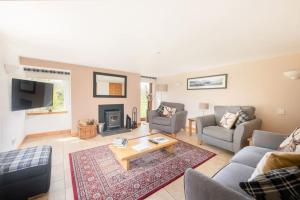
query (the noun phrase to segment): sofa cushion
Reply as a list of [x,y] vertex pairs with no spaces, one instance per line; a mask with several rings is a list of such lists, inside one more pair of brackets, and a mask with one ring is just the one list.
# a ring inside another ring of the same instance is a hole
[[251,120],[255,118],[255,107],[249,106],[215,106],[214,109],[215,116],[217,124],[220,126],[220,121],[223,116],[226,112],[236,113],[240,111],[241,110],[245,112],[249,117],[249,120]]
[[168,126],[171,124],[171,118],[165,117],[157,117],[153,118],[153,124],[156,124]]
[[300,152],[300,127],[298,127],[280,144],[279,149],[280,151],[287,152]]
[[256,199],[268,199],[273,200],[277,199],[298,200],[300,199],[300,166],[294,166],[290,167],[272,170],[267,173],[259,175],[253,180],[249,182],[241,182],[240,187]]
[[248,196],[248,194],[240,188],[239,183],[242,182],[246,182],[249,178],[253,172],[255,168],[251,167],[238,163],[231,163],[226,166],[212,178],[221,184],[234,190],[241,193],[246,196]]
[[232,142],[233,140],[233,136],[234,130],[225,128],[224,127],[214,126],[208,126],[203,129],[203,134],[216,138],[222,140]]
[[236,154],[235,154],[231,160],[231,162],[234,162],[243,164],[255,168],[258,163],[264,155],[268,152],[272,152],[273,150],[266,148],[251,146],[247,146],[242,149]]

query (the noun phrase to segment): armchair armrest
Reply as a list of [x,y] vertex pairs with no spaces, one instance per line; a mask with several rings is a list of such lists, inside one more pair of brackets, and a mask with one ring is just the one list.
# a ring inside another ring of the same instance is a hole
[[253,131],[261,128],[262,120],[260,119],[252,119],[254,120],[247,121],[237,126],[234,132],[233,141],[233,148],[234,152],[236,152],[240,150],[242,148],[248,145],[248,143],[247,139],[251,137],[253,133]]
[[171,126],[173,130],[173,131],[171,132],[176,133],[182,128],[185,128],[187,115],[187,111],[180,111],[178,112],[177,112],[172,116],[171,121]]
[[187,169],[184,176],[184,181],[185,199],[188,200],[216,200],[214,199],[221,200],[247,200],[248,198],[237,192],[231,189],[224,186],[212,179],[192,169]]
[[283,141],[287,136],[282,134],[265,131],[256,130],[253,134],[253,145],[259,147],[267,148],[271,149],[276,150]]
[[159,114],[155,111],[157,110],[152,110],[148,112],[150,113],[148,115],[149,119],[149,123],[152,123],[153,118],[159,116]]
[[208,126],[215,126],[217,125],[215,120],[215,116],[213,115],[204,115],[206,116],[201,116],[196,118],[196,132],[198,135],[198,136],[202,135],[203,129],[204,128]]

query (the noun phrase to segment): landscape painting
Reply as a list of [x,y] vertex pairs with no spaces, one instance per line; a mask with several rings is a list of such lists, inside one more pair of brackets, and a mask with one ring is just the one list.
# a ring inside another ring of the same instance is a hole
[[227,74],[221,74],[219,75],[207,76],[203,77],[189,78],[187,80],[187,90],[191,90],[210,89],[223,89],[227,88]]

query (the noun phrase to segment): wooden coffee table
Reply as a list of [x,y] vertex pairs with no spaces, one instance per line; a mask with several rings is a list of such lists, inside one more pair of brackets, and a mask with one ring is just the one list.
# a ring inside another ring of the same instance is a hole
[[[164,149],[171,153],[173,153],[173,145],[179,142],[175,139],[171,137],[169,137],[163,134],[151,134],[153,135],[149,135],[142,137],[134,139],[128,140],[128,144],[127,147],[123,148],[119,148],[112,145],[109,145],[110,150],[111,149],[119,163],[128,171],[130,168],[130,159],[140,157],[147,153],[162,149]],[[167,139],[168,139],[168,141],[163,143],[157,144],[152,143],[147,140],[154,137],[163,137]],[[144,144],[148,146],[147,148],[142,150],[138,151],[132,148],[134,146],[139,144]]]

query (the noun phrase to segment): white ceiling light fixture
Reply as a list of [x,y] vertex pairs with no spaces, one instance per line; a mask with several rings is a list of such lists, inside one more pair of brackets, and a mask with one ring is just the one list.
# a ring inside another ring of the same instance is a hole
[[285,76],[293,80],[295,80],[300,79],[300,70],[289,70],[291,71],[287,71],[283,73]]

